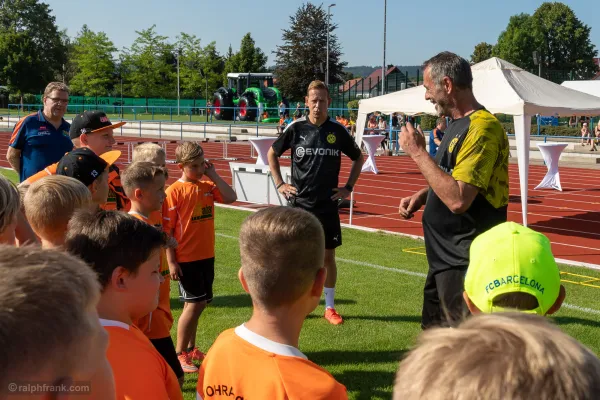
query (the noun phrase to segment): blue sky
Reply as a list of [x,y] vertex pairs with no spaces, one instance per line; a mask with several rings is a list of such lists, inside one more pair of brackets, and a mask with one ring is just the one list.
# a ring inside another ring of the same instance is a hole
[[[274,57],[271,53],[281,41],[281,30],[288,27],[289,18],[304,1],[298,0],[236,0],[222,1],[190,0],[103,0],[99,1],[45,0],[51,7],[60,28],[67,28],[70,36],[75,36],[84,23],[95,31],[104,31],[118,48],[131,45],[136,36],[135,31],[147,28],[156,23],[158,33],[173,40],[182,31],[200,37],[205,44],[216,40],[218,50],[224,55],[230,43],[236,51],[243,35],[250,32],[260,48],[269,56],[268,65],[274,65]],[[388,0],[387,13],[387,64],[416,65],[440,51],[450,50],[468,59],[475,44],[484,41],[494,44],[499,34],[506,26],[511,15],[523,12],[531,14],[544,1],[522,0],[424,0]],[[332,21],[340,25],[337,34],[343,47],[344,59],[351,65],[381,65],[383,54],[383,0],[334,0],[337,6],[332,8]],[[597,0],[565,1],[582,21],[592,27],[591,36],[593,43],[600,49],[600,7]]]

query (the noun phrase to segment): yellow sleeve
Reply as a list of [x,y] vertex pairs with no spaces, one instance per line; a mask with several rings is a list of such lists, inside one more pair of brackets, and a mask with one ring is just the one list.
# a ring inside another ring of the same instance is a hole
[[456,165],[452,174],[455,180],[467,183],[477,187],[484,191],[487,190],[499,152],[499,143],[495,133],[484,124],[480,127],[472,124],[468,133],[457,155]]

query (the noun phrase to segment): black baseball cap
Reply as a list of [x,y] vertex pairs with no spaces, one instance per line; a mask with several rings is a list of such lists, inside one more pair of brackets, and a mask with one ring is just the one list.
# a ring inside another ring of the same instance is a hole
[[76,115],[71,124],[70,133],[70,138],[73,139],[79,138],[81,134],[86,134],[99,132],[108,129],[115,129],[124,125],[126,122],[122,121],[114,124],[112,124],[106,114],[101,111],[94,110],[92,111],[84,111],[83,113]]
[[96,155],[93,151],[88,148],[78,148],[66,154],[59,162],[56,171],[57,175],[62,175],[74,178],[78,180],[88,187],[91,184],[111,165],[120,157],[121,152],[117,150],[106,152],[100,156]]

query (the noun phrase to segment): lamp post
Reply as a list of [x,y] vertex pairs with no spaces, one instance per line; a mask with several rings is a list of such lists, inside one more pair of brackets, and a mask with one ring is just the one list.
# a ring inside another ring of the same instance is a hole
[[180,114],[180,60],[181,52],[182,52],[180,48],[178,48],[177,51],[177,103],[178,117]]
[[382,76],[382,86],[381,95],[385,94],[385,90],[386,86],[385,87],[386,75],[386,37],[387,5],[387,0],[384,0],[384,26],[383,47],[383,55]]
[[538,76],[541,77],[541,73],[542,61],[541,52],[537,51],[534,51],[533,54],[533,60],[535,65],[538,65]]
[[208,104],[208,78],[205,71],[201,68],[200,67],[199,71],[202,77],[204,78],[205,82],[205,99],[206,115],[206,119],[208,123],[208,118],[209,110],[207,102]]
[[326,70],[325,83],[328,88],[329,85],[329,41],[330,25],[331,11],[331,7],[332,7],[336,6],[335,2],[334,4],[330,4],[328,7],[327,28],[327,53],[326,66]]

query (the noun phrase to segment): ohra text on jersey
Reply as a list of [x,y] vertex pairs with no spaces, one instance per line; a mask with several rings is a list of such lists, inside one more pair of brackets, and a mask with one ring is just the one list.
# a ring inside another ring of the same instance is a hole
[[296,158],[301,159],[306,155],[310,156],[314,155],[327,156],[336,156],[336,157],[340,155],[340,149],[322,148],[311,148],[297,147],[295,150],[295,154]]
[[234,393],[233,388],[226,385],[215,385],[211,386],[209,385],[204,388],[204,393],[206,397],[220,396],[224,396],[231,397],[235,400],[244,400],[244,396],[236,396]]

